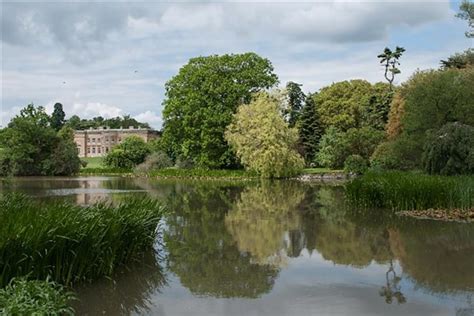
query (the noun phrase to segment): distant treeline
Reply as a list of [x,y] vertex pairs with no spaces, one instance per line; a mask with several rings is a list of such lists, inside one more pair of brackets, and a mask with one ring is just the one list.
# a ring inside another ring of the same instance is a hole
[[125,115],[122,117],[118,116],[113,118],[106,119],[101,116],[98,116],[91,119],[81,119],[78,115],[74,115],[69,119],[67,120],[66,125],[71,128],[75,130],[84,130],[92,128],[105,127],[116,129],[121,128],[127,128],[131,126],[142,128],[150,128],[149,124],[147,123],[140,122],[133,118],[129,115]]

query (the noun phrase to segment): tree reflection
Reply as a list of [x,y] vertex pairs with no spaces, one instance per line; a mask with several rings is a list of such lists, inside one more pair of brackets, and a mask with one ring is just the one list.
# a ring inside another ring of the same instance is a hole
[[169,253],[168,258],[169,269],[178,276],[183,286],[187,287],[194,295],[221,297],[242,297],[255,298],[270,291],[279,272],[274,266],[256,264],[249,253],[240,250],[225,226],[225,215],[242,190],[242,186],[224,185],[213,185],[206,182],[206,186],[195,185],[172,195],[169,202],[175,212],[167,219],[169,228],[165,234],[165,239]]
[[241,251],[250,253],[255,261],[260,264],[272,264],[277,266],[283,263],[285,256],[289,253],[293,256],[297,256],[305,246],[299,229],[301,217],[297,209],[304,197],[305,192],[299,183],[282,181],[264,182],[256,186],[247,187],[225,218],[225,223],[229,232],[233,237]]
[[382,287],[379,292],[380,296],[385,297],[386,304],[390,304],[393,302],[393,298],[395,298],[398,304],[402,304],[406,302],[406,299],[404,295],[401,291],[400,280],[401,282],[401,277],[397,276],[396,272],[393,266],[393,260],[390,260],[389,270],[386,273],[386,285]]

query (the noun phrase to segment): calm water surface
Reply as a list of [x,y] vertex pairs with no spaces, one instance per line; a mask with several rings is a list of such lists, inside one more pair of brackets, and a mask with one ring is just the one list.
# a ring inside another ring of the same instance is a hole
[[135,195],[150,196],[163,201],[171,213],[162,222],[155,252],[148,254],[143,262],[118,272],[112,280],[103,280],[77,289],[80,300],[75,307],[78,313],[84,315],[386,315],[474,315],[474,225],[396,218],[384,212],[359,213],[346,207],[342,187],[285,181],[232,183],[211,181],[179,181],[99,177],[76,178],[18,178],[0,184],[0,192],[17,191],[42,199],[69,200],[83,205],[106,199],[120,201]]

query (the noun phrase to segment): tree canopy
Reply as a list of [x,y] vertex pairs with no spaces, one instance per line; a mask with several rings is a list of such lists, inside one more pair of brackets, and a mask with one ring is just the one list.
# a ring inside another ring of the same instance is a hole
[[98,128],[104,126],[115,129],[124,128],[129,128],[130,126],[144,128],[150,128],[149,124],[145,122],[140,122],[133,118],[129,115],[125,115],[122,117],[118,116],[113,118],[106,119],[101,116],[98,116],[91,119],[81,119],[78,115],[73,115],[67,120],[66,125],[75,130],[85,130],[91,128]]
[[179,70],[178,74],[166,83],[166,97],[163,103],[164,107],[163,114],[164,123],[163,136],[163,143],[166,144],[168,154],[175,159],[185,160],[192,159],[197,166],[210,168],[227,167],[235,166],[236,160],[224,137],[225,128],[229,125],[238,106],[250,102],[252,93],[272,87],[279,81],[277,77],[273,72],[273,67],[269,60],[261,57],[254,53],[219,55],[193,58]]
[[226,138],[245,167],[258,173],[263,177],[286,177],[296,174],[304,165],[303,159],[296,151],[296,147],[298,139],[298,133],[296,129],[290,128],[281,115],[281,109],[280,105],[276,99],[267,93],[262,92],[256,95],[254,100],[248,105],[245,104],[240,106],[226,132]]

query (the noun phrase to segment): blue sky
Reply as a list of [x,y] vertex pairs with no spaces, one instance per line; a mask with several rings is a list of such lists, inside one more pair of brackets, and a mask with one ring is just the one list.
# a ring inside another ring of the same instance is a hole
[[31,102],[51,110],[54,102],[62,102],[68,116],[75,114],[85,117],[101,116],[108,117],[129,114],[160,129],[164,85],[189,59],[195,56],[253,51],[271,60],[282,85],[291,80],[302,83],[305,92],[317,90],[336,81],[360,78],[375,82],[384,78],[376,56],[385,46],[404,46],[407,51],[403,57],[399,82],[405,80],[417,69],[438,68],[440,59],[473,46],[473,40],[463,36],[468,24],[454,17],[459,2],[440,1],[334,1],[221,1],[205,2],[195,1],[141,2],[109,1],[29,1],[1,2],[2,87],[0,124],[5,125],[22,107]]

